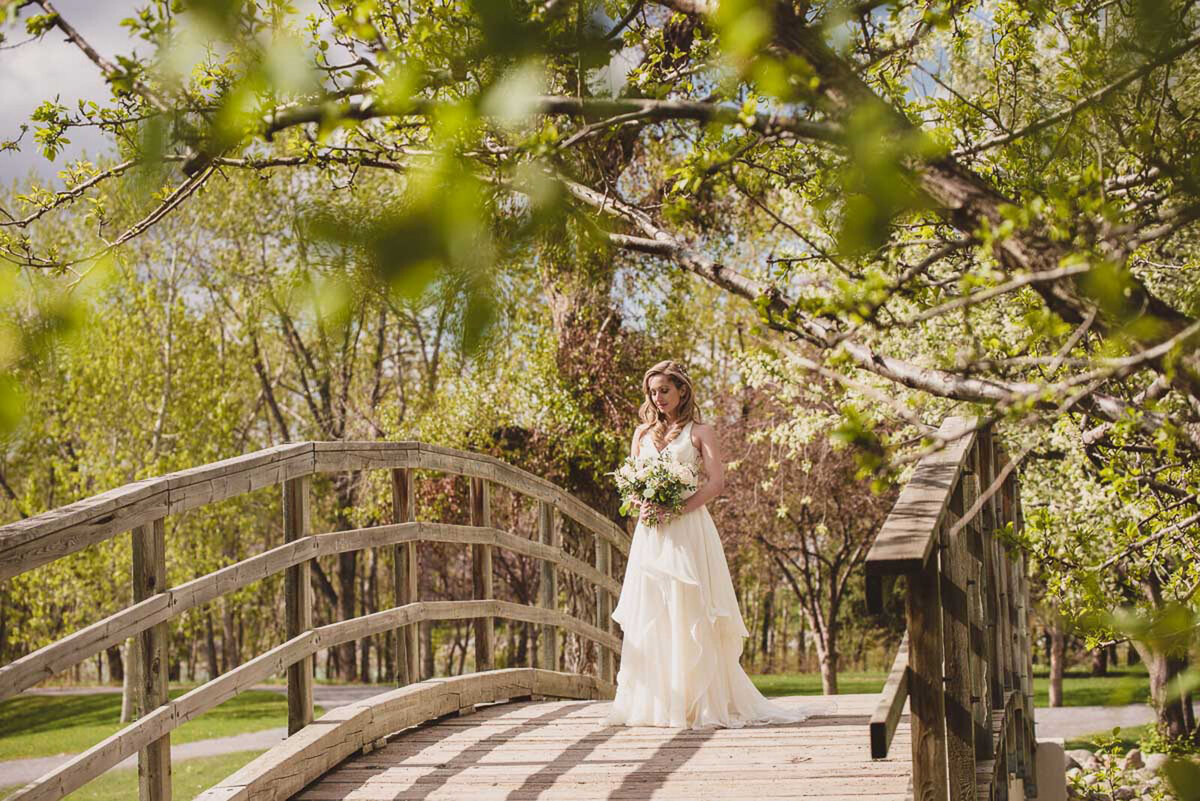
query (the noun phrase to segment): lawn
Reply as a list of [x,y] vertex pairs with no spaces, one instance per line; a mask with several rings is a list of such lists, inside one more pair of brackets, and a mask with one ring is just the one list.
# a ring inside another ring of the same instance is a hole
[[[172,773],[172,798],[176,801],[189,801],[201,792],[239,769],[262,752],[258,751],[244,751],[212,757],[197,758],[174,763]],[[137,768],[126,768],[109,771],[66,797],[70,801],[127,801],[138,797]],[[16,790],[17,786],[0,789],[0,800]]]
[[[1125,753],[1141,746],[1142,741],[1150,736],[1154,731],[1154,724],[1146,724],[1140,726],[1121,728],[1116,738]],[[1112,738],[1112,731],[1108,730],[1077,738],[1065,739],[1064,744],[1065,750],[1082,749],[1096,751],[1099,746],[1098,741],[1102,739],[1106,740]]]
[[[120,729],[121,695],[116,693],[85,695],[21,695],[0,703],[0,761],[81,752]],[[287,722],[287,704],[285,695],[265,690],[250,690],[235,697],[173,731],[171,737],[174,744],[285,726]],[[170,692],[171,698],[181,695],[187,689],[178,687]],[[316,716],[324,713],[318,706]]]
[[[750,677],[755,685],[765,696],[818,695],[822,693],[821,676],[816,673],[779,673],[777,674],[758,674]],[[839,694],[877,693],[882,690],[887,674],[880,672],[841,672],[838,677]]]
[[[1064,675],[1063,698],[1064,706],[1113,706],[1147,702],[1149,698],[1148,678],[1144,668],[1136,666],[1127,669],[1115,670],[1105,677],[1092,677],[1085,671],[1070,671]],[[766,696],[814,695],[822,693],[820,675],[813,673],[754,674],[751,679],[761,692]],[[877,693],[882,690],[886,677],[884,672],[844,672],[839,675],[839,692],[843,694],[858,693]],[[1048,676],[1034,672],[1034,706],[1048,707]]]
[[[1068,671],[1064,674],[1063,691],[1063,706],[1116,706],[1148,702],[1150,697],[1148,676],[1143,665],[1115,670],[1110,670],[1108,675],[1103,677],[1093,677],[1086,671]],[[1045,672],[1035,669],[1034,684],[1034,706],[1048,707],[1048,694],[1049,680]]]

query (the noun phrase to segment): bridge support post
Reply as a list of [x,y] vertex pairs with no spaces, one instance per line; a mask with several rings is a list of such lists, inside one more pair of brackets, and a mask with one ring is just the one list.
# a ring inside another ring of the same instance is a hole
[[913,765],[913,797],[922,801],[948,801],[948,781],[946,755],[945,702],[942,637],[942,622],[938,554],[936,548],[920,572],[909,574],[906,604],[907,629],[909,634],[910,686],[909,694]]
[[[974,734],[974,755],[977,760],[990,760],[994,755],[991,721],[991,696],[988,685],[991,660],[990,622],[993,618],[986,612],[988,583],[984,548],[987,541],[980,516],[968,522],[962,533],[967,539],[968,587],[970,655],[971,661],[970,688]],[[976,447],[971,454],[971,472],[963,478],[964,508],[972,509],[980,497],[982,472],[980,447]]]
[[[612,633],[611,607],[612,601],[610,593],[602,587],[596,586],[596,626],[606,633]],[[611,577],[612,565],[612,545],[598,535],[594,535],[596,560],[596,568],[604,577]],[[613,669],[614,655],[611,650],[597,643],[599,677],[602,681],[613,683]]]
[[[1020,669],[1023,713],[1022,722],[1025,744],[1023,756],[1024,767],[1025,791],[1027,797],[1037,797],[1037,771],[1035,762],[1037,751],[1037,744],[1033,725],[1032,646],[1029,633],[1028,613],[1030,592],[1029,585],[1028,554],[1022,550],[1018,555],[1017,578],[1018,617],[1021,649]],[[1023,514],[1020,499],[1020,485],[1013,477],[1011,485],[1011,493],[1013,500],[1013,517],[1014,533],[1019,534],[1023,528]]]
[[[977,798],[976,785],[976,720],[973,701],[976,664],[972,658],[971,633],[973,624],[972,587],[970,580],[971,556],[968,545],[974,526],[965,526],[952,536],[950,530],[963,516],[972,497],[967,487],[974,479],[974,475],[964,475],[952,492],[948,515],[937,532],[941,552],[940,589],[943,620],[945,703],[949,792],[954,801],[973,801]],[[930,559],[937,559],[936,552]]]
[[[492,546],[484,544],[472,544],[472,557],[473,598],[477,600],[493,600],[493,588]],[[494,617],[481,617],[474,620],[475,658],[475,671],[494,669]],[[486,527],[491,526],[490,500],[490,483],[481,478],[472,478],[470,485],[470,525]]]
[[[139,716],[143,716],[155,708],[168,702],[168,668],[167,645],[169,638],[168,623],[164,620],[138,635],[137,658],[140,664],[137,673],[141,681],[137,694]],[[147,525],[136,527],[132,533],[133,600],[137,603],[166,590],[165,539],[165,520],[160,518]],[[143,801],[171,801],[170,737],[169,732],[138,752],[139,798]]]
[[[418,567],[417,544],[414,540],[393,545],[393,573],[395,592],[394,602],[397,607],[418,601]],[[418,624],[410,624],[399,628],[395,633],[394,644],[394,658],[397,686],[403,686],[420,681],[418,654]],[[391,470],[393,510],[393,519],[396,524],[415,521],[415,485],[413,479],[413,471],[409,468],[399,468]]]
[[[554,563],[549,560],[542,560],[540,575],[540,606],[546,609],[555,609],[557,602],[557,576]],[[557,627],[552,624],[543,624],[540,651],[542,667],[547,670],[558,670],[558,644]],[[542,544],[558,547],[557,532],[554,523],[554,507],[546,501],[539,501],[539,538]]]
[[[311,584],[311,562],[307,560],[286,569],[285,577],[285,616],[286,638],[291,639],[311,629],[313,604]],[[313,721],[313,684],[314,656],[309,654],[287,667],[288,727],[289,736]],[[309,477],[302,477],[285,480],[283,487],[283,517],[285,542],[292,542],[310,535],[310,514]]]

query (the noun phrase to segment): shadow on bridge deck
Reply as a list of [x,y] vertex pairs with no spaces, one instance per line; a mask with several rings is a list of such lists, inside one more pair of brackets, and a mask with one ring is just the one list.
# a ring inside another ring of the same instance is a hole
[[[868,798],[874,801],[903,801],[908,794],[911,773],[907,720],[902,724],[891,752],[899,757],[871,760],[866,726],[878,697],[871,696],[837,696],[838,711],[797,724],[697,730],[602,725],[609,701],[528,701],[487,706],[472,715],[431,722],[394,735],[383,748],[347,759],[294,796],[305,801],[329,801],[333,799],[491,801],[637,799],[753,799],[757,801],[791,798],[851,799]],[[797,697],[778,699],[789,705],[813,700]]]

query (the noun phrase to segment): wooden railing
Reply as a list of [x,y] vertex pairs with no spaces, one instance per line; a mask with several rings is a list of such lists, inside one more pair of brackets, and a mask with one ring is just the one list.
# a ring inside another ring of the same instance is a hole
[[1021,531],[1022,516],[1016,471],[1011,471],[981,505],[977,502],[1009,465],[986,430],[977,430],[974,418],[948,418],[937,433],[947,446],[921,460],[892,510],[866,560],[868,609],[882,612],[885,583],[896,576],[906,577],[906,632],[869,728],[873,758],[886,757],[906,700],[909,704],[912,736],[913,797],[919,801],[1007,801],[1010,778],[1019,780],[1025,797],[1037,797],[1034,752],[1031,649],[1027,618],[1029,595],[1026,554],[1008,544],[1004,530]]
[[[0,581],[132,530],[133,605],[0,668],[0,701],[135,635],[142,680],[138,693],[142,717],[9,797],[9,801],[52,801],[66,795],[137,752],[142,801],[170,799],[170,731],[268,677],[286,672],[290,735],[313,721],[312,666],[317,651],[395,629],[395,662],[400,686],[418,681],[416,623],[474,618],[477,671],[493,670],[494,617],[541,625],[541,669],[496,671],[498,681],[424,687],[398,700],[424,698],[421,708],[395,711],[397,721],[444,710],[446,697],[460,685],[492,701],[506,691],[611,697],[615,654],[622,649],[608,616],[621,584],[611,576],[612,547],[628,555],[629,536],[613,522],[553,484],[491,457],[415,442],[310,442],[285,445],[130,485],[0,528]],[[186,611],[279,572],[285,572],[285,627],[284,642],[171,701],[167,697],[168,622]],[[166,586],[165,517],[273,485],[282,485],[284,544],[173,588]],[[310,567],[316,557],[378,547],[394,548],[396,598],[394,608],[317,627],[312,626]],[[367,528],[311,534],[310,477],[315,474],[376,469],[391,470],[394,522]],[[433,602],[417,600],[417,542],[467,543],[472,547],[473,600]],[[413,472],[417,468],[471,478],[471,526],[415,521]],[[538,608],[493,599],[491,556],[495,546],[541,560],[541,594]],[[535,499],[539,505],[537,541],[491,526],[490,488],[494,483]],[[560,627],[599,644],[598,676],[556,673],[558,631]],[[595,626],[557,609],[557,573],[559,568],[572,572],[596,588]],[[595,566],[564,551],[558,537],[556,510],[594,535]],[[470,708],[469,692],[454,702]]]

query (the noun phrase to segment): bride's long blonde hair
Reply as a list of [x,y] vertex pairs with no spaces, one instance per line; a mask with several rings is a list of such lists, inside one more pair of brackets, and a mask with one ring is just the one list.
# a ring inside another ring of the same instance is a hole
[[[683,365],[673,360],[664,360],[654,365],[645,372],[643,382],[644,401],[639,410],[639,418],[649,426],[656,448],[662,450],[668,441],[672,439],[691,421],[700,422],[700,415],[696,403],[692,384]],[[680,392],[680,402],[674,423],[669,423],[653,402],[650,395],[650,380],[657,375],[667,376]]]

